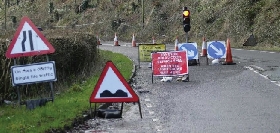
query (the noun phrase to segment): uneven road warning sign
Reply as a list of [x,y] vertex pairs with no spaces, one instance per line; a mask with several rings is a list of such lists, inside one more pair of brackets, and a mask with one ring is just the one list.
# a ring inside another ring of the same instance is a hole
[[[121,111],[120,115],[122,115],[123,105],[124,102],[138,102],[140,116],[142,119],[142,115],[140,101],[138,96],[127,82],[113,63],[112,61],[108,61],[103,69],[103,70],[91,95],[89,100],[90,102],[90,109],[91,107],[91,103],[117,103],[122,103],[120,113]],[[95,114],[94,117],[96,114],[96,104],[95,105],[95,111],[94,109]]]
[[14,35],[6,53],[6,57],[9,58],[13,58],[25,56],[31,56],[47,54],[54,53],[55,51],[55,49],[53,47],[39,30],[32,22],[29,18],[25,16],[25,17],[22,18],[18,28]]
[[139,98],[138,96],[127,82],[113,63],[114,62],[108,61],[105,66],[93,91],[90,98],[90,103],[100,103],[113,102],[111,103],[118,102],[139,102]]

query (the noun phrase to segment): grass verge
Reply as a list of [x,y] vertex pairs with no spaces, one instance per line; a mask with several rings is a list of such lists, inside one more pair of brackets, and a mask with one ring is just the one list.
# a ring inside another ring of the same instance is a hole
[[[54,102],[48,102],[46,106],[42,107],[38,107],[35,109],[30,111],[24,106],[20,106],[22,107],[8,105],[0,107],[0,133],[14,133],[18,132],[27,133],[42,133],[50,129],[62,128],[66,125],[70,125],[76,117],[81,116],[84,111],[89,110],[89,98],[98,79],[101,72],[96,73],[86,81],[81,84],[74,84],[67,91],[56,96]],[[122,54],[114,53],[107,51],[99,51],[103,58],[104,56],[104,61],[109,60],[113,61],[113,62],[125,79],[129,79],[132,73],[133,66],[133,62],[128,58]]]

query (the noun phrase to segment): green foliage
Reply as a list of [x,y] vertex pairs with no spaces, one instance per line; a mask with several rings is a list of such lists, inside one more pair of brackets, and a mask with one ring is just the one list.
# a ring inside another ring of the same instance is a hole
[[[64,90],[64,88],[60,86],[61,84],[65,85],[69,85],[75,82],[81,82],[90,76],[93,72],[92,68],[99,68],[98,61],[99,63],[99,56],[97,48],[97,39],[93,35],[70,31],[69,30],[65,31],[46,31],[45,34],[47,35],[49,42],[53,45],[56,50],[54,54],[50,54],[49,57],[51,61],[55,61],[56,65],[56,72],[58,81],[55,82],[54,86],[55,90],[60,92]],[[10,94],[15,94],[15,89],[11,86],[10,73],[10,68],[13,64],[11,59],[8,59],[4,56],[7,49],[7,45],[6,42],[2,42],[0,54],[1,65],[2,69],[0,69],[1,74],[0,91],[0,95],[5,99],[14,100],[18,97]],[[28,85],[24,85],[19,87],[21,94],[21,99],[25,100],[26,99],[41,97],[49,97],[50,93],[49,87],[47,83],[39,83],[41,84]],[[23,57],[16,60],[21,64],[25,64],[37,62],[46,62],[45,56],[41,56],[27,57]],[[60,33],[63,32],[63,34]]]
[[71,91],[74,92],[79,92],[83,91],[83,89],[79,84],[75,84],[71,86],[69,90],[71,93]]
[[[47,1],[21,2],[18,6],[12,5],[9,9],[14,12],[8,12],[7,16],[14,16],[20,19],[24,15],[30,16],[35,23],[45,29],[57,26],[69,26],[74,28],[78,25],[93,23],[92,27],[88,26],[90,28],[104,40],[112,40],[115,32],[118,32],[118,39],[122,41],[131,41],[131,37],[133,33],[137,34],[137,42],[150,42],[153,36],[156,38],[158,43],[173,43],[176,36],[178,36],[180,42],[186,39],[182,24],[182,7],[187,6],[191,12],[191,30],[189,36],[190,41],[194,41],[199,42],[204,35],[209,40],[226,40],[226,38],[230,38],[233,47],[242,46],[242,42],[248,38],[253,33],[258,38],[257,42],[261,47],[274,46],[278,46],[280,41],[279,37],[279,8],[280,4],[279,0],[251,0],[247,1],[241,0],[213,0],[209,1],[203,0],[174,0],[171,2],[168,0],[158,0],[144,1],[144,12],[142,13],[142,4],[140,0],[105,0],[77,1],[76,3],[70,0],[64,0],[62,1],[57,0],[53,1],[56,13],[50,16]],[[87,6],[82,13],[76,15],[75,11],[83,2]],[[111,23],[115,20],[122,20],[122,23]],[[143,29],[142,16],[144,14],[144,27]],[[8,26],[12,25],[9,19]],[[51,21],[56,17],[57,21]]]
[[[0,106],[0,132],[7,133],[23,132],[34,133],[42,133],[48,131],[62,131],[66,127],[71,128],[75,119],[79,118],[89,110],[89,98],[98,79],[102,69],[100,67],[95,73],[91,75],[89,79],[82,83],[75,83],[70,86],[69,91],[60,94],[56,96],[54,102],[48,102],[46,106],[40,107],[33,110],[27,110],[24,106],[20,107],[10,106]],[[124,77],[124,78],[128,80],[132,73],[131,72],[133,68],[132,61],[125,56],[121,54],[113,53],[109,51],[100,51],[100,54],[103,61],[99,62],[100,64],[104,66],[105,61],[111,60],[113,62]],[[91,69],[97,70],[93,66]]]

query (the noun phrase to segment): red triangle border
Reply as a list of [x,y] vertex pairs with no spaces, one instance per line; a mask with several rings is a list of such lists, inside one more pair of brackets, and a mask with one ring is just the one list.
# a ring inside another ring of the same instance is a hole
[[[27,56],[33,56],[37,55],[50,54],[55,52],[55,50],[54,48],[44,36],[34,24],[27,16],[24,16],[21,20],[21,21],[17,30],[14,35],[12,40],[5,54],[7,58],[13,58]],[[47,46],[50,49],[48,50],[44,50],[28,52],[12,54],[11,53],[13,49],[17,39],[19,37],[21,30],[22,30],[25,23],[26,21],[37,34]]]
[[[110,103],[127,102],[139,102],[139,98],[138,96],[125,79],[121,74],[120,72],[113,63],[112,61],[107,61],[107,62],[98,80],[90,97],[89,102],[92,103]],[[132,96],[131,98],[125,98],[121,97],[115,98],[107,98],[109,97],[103,98],[95,98],[99,89],[100,89],[100,85],[101,85],[110,67],[111,67],[113,71],[114,71],[116,75],[120,80]]]

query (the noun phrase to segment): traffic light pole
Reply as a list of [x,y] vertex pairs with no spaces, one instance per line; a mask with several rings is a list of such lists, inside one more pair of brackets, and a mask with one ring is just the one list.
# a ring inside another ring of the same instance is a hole
[[144,24],[145,26],[144,21],[144,0],[141,1],[142,7],[142,28],[144,28]]
[[188,43],[188,32],[186,32],[186,43]]

